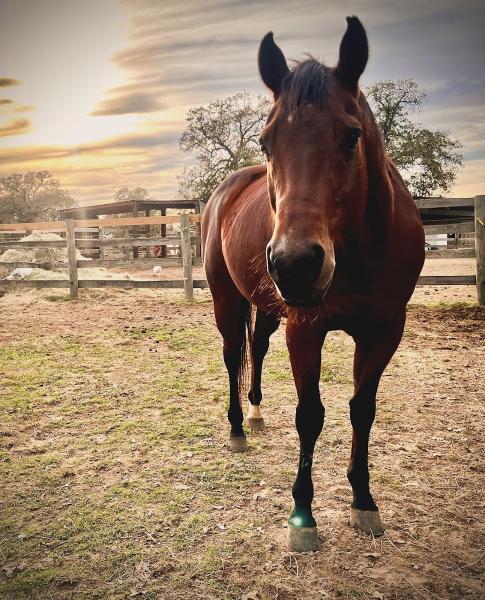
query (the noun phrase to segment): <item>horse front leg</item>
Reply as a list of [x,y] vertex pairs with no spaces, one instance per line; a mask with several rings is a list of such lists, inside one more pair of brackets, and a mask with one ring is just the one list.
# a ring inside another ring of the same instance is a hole
[[248,396],[248,405],[247,424],[252,430],[259,431],[265,429],[265,424],[260,405],[262,398],[261,386],[262,368],[264,359],[269,347],[269,341],[270,337],[278,328],[280,322],[279,318],[266,314],[259,309],[257,309],[255,324],[251,346],[251,359],[252,363],[251,378],[251,387]]
[[310,323],[296,324],[288,320],[286,330],[287,344],[298,397],[295,420],[300,442],[298,473],[292,490],[295,506],[289,520],[287,543],[290,549],[296,552],[314,551],[318,549],[317,530],[311,507],[314,494],[312,479],[312,468],[314,447],[323,427],[325,411],[320,399],[319,385],[321,362],[321,353],[325,332],[319,331],[315,324]]
[[405,320],[405,309],[390,323],[369,325],[354,336],[356,347],[354,358],[354,395],[350,402],[350,417],[353,430],[351,455],[347,475],[353,491],[353,501],[351,507],[350,525],[366,533],[381,535],[385,529],[370,490],[370,479],[368,465],[368,447],[370,434],[376,411],[376,395],[381,376],[401,341]]

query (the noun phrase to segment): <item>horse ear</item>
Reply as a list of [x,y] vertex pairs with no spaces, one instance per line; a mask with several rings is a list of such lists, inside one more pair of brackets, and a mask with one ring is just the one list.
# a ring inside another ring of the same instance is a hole
[[357,90],[359,79],[363,72],[367,63],[368,57],[368,44],[366,32],[360,21],[356,16],[346,17],[347,23],[347,29],[343,37],[340,45],[338,65],[335,70],[335,74],[339,80],[353,91]]
[[273,32],[269,32],[264,37],[261,42],[259,50],[258,59],[259,72],[264,83],[273,92],[275,99],[279,96],[282,88],[283,81],[289,71],[284,55],[280,49],[275,43],[273,39]]

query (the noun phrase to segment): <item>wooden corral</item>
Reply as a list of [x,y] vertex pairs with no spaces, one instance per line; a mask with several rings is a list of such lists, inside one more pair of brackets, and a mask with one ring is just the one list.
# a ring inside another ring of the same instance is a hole
[[[201,242],[200,235],[190,235],[190,223],[195,224],[197,234],[200,230],[201,214],[119,218],[115,217],[71,219],[60,222],[0,224],[0,232],[54,231],[66,233],[66,241],[26,241],[10,240],[0,242],[0,249],[20,246],[49,247],[67,247],[69,254],[69,281],[12,281],[0,280],[0,287],[15,286],[40,288],[51,287],[70,287],[71,297],[77,297],[79,287],[168,288],[183,288],[188,299],[192,298],[194,287],[207,287],[206,280],[192,280],[192,265],[201,265],[198,249]],[[439,233],[449,235],[474,234],[475,248],[453,244],[449,247],[429,250],[426,254],[426,259],[476,257],[478,275],[454,276],[421,276],[417,285],[477,285],[478,302],[485,306],[485,195],[473,198],[433,198],[416,200],[423,222],[426,235]],[[166,266],[182,265],[184,279],[157,281],[107,280],[77,280],[77,269],[90,266],[117,267],[150,267],[155,265]],[[75,234],[80,228],[87,228],[126,227],[157,225],[164,226],[168,224],[180,224],[180,237],[176,240],[165,236],[132,238],[128,237],[89,239],[76,239]],[[158,246],[166,247],[175,243],[181,248],[181,258],[138,258],[138,252],[133,252],[133,258],[113,259],[75,260],[75,248],[143,248]],[[35,267],[54,268],[65,264],[13,263],[2,263],[9,267]]]
[[[24,223],[20,224],[0,224],[0,231],[20,231],[25,232],[33,230],[64,232],[67,240],[8,241],[0,242],[0,248],[25,247],[66,247],[67,243],[69,280],[0,280],[0,287],[12,286],[33,288],[60,287],[70,287],[71,298],[77,298],[79,288],[113,287],[122,288],[183,288],[187,299],[192,299],[194,287],[201,288],[208,287],[204,280],[192,280],[192,265],[201,265],[201,259],[195,256],[194,247],[200,246],[200,236],[191,236],[191,224],[200,224],[200,214],[184,214],[163,217],[107,218],[103,219],[103,226],[116,226],[124,228],[135,225],[153,225],[180,224],[180,237],[177,242],[181,249],[181,258],[157,258],[110,260],[101,259],[87,260],[77,260],[76,255],[76,248],[111,247],[134,247],[163,246],[174,243],[174,239],[161,237],[137,239],[130,238],[92,239],[76,239],[75,232],[80,227],[92,227],[96,219],[68,220],[61,222]],[[138,281],[134,280],[78,280],[78,269],[83,267],[156,266],[183,266],[183,280]],[[24,267],[42,267],[46,268],[65,267],[64,263],[5,262],[1,265],[14,269]]]
[[[97,233],[91,237],[102,239],[106,234],[104,219],[107,215],[130,215],[135,218],[141,215],[146,217],[155,216],[157,212],[162,217],[167,216],[169,210],[190,210],[197,214],[201,214],[205,206],[204,202],[197,200],[163,200],[147,199],[143,200],[132,200],[95,204],[82,207],[74,207],[60,210],[60,220],[65,221],[69,219],[77,220],[98,219],[103,221],[103,227],[92,226]],[[140,226],[134,225],[128,232],[133,238],[144,237],[150,237],[150,227],[145,225],[144,231],[140,232]],[[104,258],[104,246],[92,247],[96,254],[97,258]],[[167,223],[161,223],[159,233],[162,238],[167,237]],[[132,254],[134,259],[139,258],[139,247],[132,244]],[[161,245],[161,257],[165,258],[167,254],[167,245]],[[195,249],[197,258],[201,256],[201,248],[199,243]],[[146,258],[150,257],[150,246],[145,247]],[[125,258],[129,258],[129,247],[125,246]],[[199,226],[197,222],[197,235],[200,235]]]

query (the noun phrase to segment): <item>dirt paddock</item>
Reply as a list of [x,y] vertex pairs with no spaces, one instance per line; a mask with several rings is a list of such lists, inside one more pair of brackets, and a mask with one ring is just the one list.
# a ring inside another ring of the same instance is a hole
[[381,539],[372,539],[348,528],[351,494],[345,473],[351,441],[347,404],[352,392],[352,341],[341,333],[331,334],[325,346],[321,380],[327,420],[316,450],[314,473],[316,515],[322,550],[308,555],[292,554],[284,544],[298,453],[294,424],[295,394],[281,328],[273,338],[263,378],[263,410],[269,428],[262,434],[248,434],[251,451],[238,456],[227,450],[226,383],[219,338],[214,328],[210,295],[198,290],[194,304],[185,304],[180,291],[82,290],[77,302],[56,291],[9,293],[0,299],[0,466],[0,599],[141,598],[176,600],[223,599],[268,600],[482,598],[483,592],[484,533],[483,412],[485,369],[485,311],[467,300],[475,300],[473,288],[455,288],[449,292],[420,287],[409,310],[404,340],[382,379],[370,452],[373,491],[388,529]]

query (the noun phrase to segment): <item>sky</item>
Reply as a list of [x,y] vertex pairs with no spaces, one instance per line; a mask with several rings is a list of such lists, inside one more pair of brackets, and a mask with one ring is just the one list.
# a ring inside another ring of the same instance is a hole
[[177,198],[177,178],[192,158],[177,147],[188,109],[245,90],[260,94],[267,94],[258,74],[256,58],[260,39],[271,29],[288,60],[301,58],[307,51],[330,66],[336,64],[339,42],[346,28],[345,15],[358,15],[367,30],[371,57],[361,81],[362,88],[380,80],[413,78],[428,93],[426,103],[416,119],[428,128],[444,130],[462,143],[464,163],[450,196],[458,197],[485,194],[485,3],[481,0],[353,0],[82,0],[0,0],[0,176],[31,170],[48,169],[80,204],[111,201],[119,187],[145,187],[154,199]]

